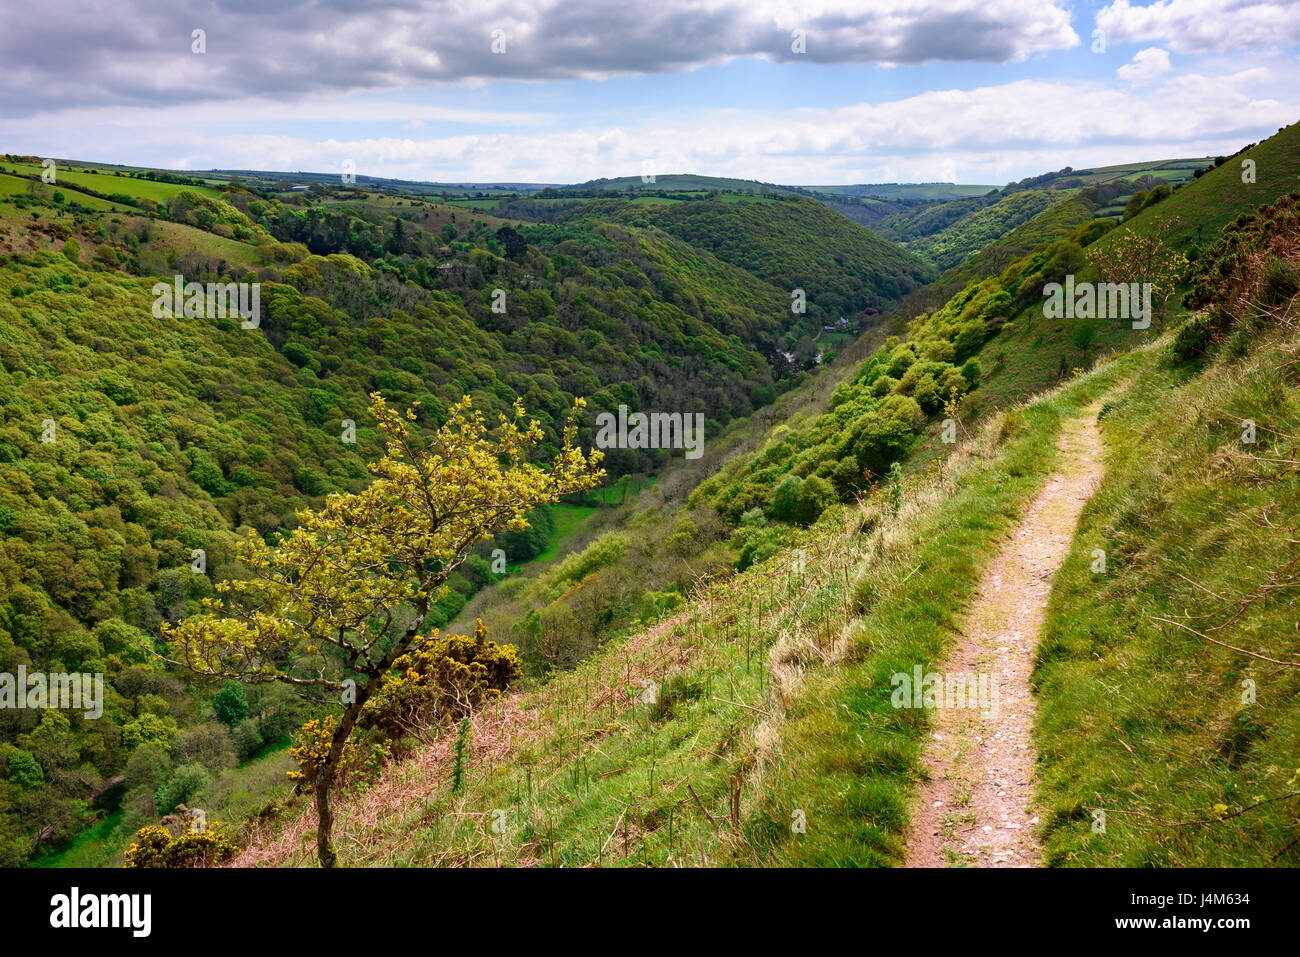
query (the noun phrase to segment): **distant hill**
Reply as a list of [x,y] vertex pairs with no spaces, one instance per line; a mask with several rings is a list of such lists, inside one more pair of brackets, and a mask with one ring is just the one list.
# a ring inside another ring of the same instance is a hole
[[584,219],[612,218],[632,225],[657,227],[744,270],[787,292],[803,288],[809,304],[820,309],[828,321],[851,317],[865,309],[883,310],[904,295],[934,278],[934,269],[913,254],[842,217],[816,201],[796,196],[773,202],[737,202],[695,201],[650,205],[641,205],[619,200],[594,201],[574,208],[573,215]]
[[581,190],[600,189],[610,191],[703,191],[713,190],[751,193],[774,192],[787,194],[795,192],[789,187],[753,180],[686,174],[654,175],[648,182],[642,175],[594,179],[568,188]]
[[823,185],[802,186],[801,189],[812,192],[833,195],[862,196],[890,199],[915,199],[938,200],[958,199],[973,196],[981,196],[1000,187],[993,185],[985,185],[942,183],[866,184],[833,186]]
[[[1014,192],[988,205],[984,196],[958,200],[925,208],[914,214],[895,216],[881,222],[877,230],[883,236],[899,241],[910,232],[916,234],[904,242],[905,246],[932,262],[941,270],[951,267],[1063,200],[1061,190],[1032,189]],[[946,213],[957,213],[956,219],[936,231],[930,233],[927,228]]]

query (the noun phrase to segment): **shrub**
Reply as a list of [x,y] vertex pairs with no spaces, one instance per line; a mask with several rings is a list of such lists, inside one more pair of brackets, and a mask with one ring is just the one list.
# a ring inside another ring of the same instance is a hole
[[1147,195],[1146,191],[1139,190],[1131,196],[1126,205],[1123,217],[1126,221],[1138,213],[1146,199]]
[[41,787],[45,782],[45,778],[42,768],[31,753],[25,750],[15,749],[9,755],[7,763],[8,767],[8,777],[22,788],[29,790]]
[[790,475],[781,481],[774,491],[769,513],[774,520],[789,522],[794,521],[794,515],[799,503],[799,492],[802,482],[798,476]]
[[379,729],[387,738],[395,739],[417,728],[450,722],[465,717],[499,696],[502,691],[522,674],[522,665],[514,647],[489,641],[482,620],[477,620],[473,638],[462,635],[438,636],[437,631],[394,663],[394,674],[384,680],[379,689],[363,710],[360,721],[363,727]]
[[155,793],[155,801],[158,814],[165,815],[174,812],[178,806],[189,803],[211,783],[211,777],[206,768],[199,764],[187,764],[177,768],[169,780],[159,787]]
[[136,719],[126,724],[122,730],[123,745],[129,752],[144,744],[152,744],[168,752],[178,731],[177,721],[170,717],[147,712],[139,715]]
[[621,557],[627,546],[627,537],[620,532],[609,532],[589,544],[583,551],[569,555],[559,565],[555,574],[558,581],[577,582],[598,569],[613,563]]
[[837,497],[830,483],[818,476],[813,475],[804,479],[799,488],[793,520],[802,525],[812,525],[829,505],[836,501]]
[[1171,347],[1174,358],[1180,363],[1191,362],[1205,355],[1211,343],[1213,331],[1209,319],[1204,315],[1199,315],[1184,324],[1177,334]]
[[248,716],[248,705],[243,686],[237,681],[229,680],[214,698],[213,707],[218,720],[232,729]]
[[780,550],[784,543],[784,534],[783,526],[769,526],[753,524],[742,524],[732,536],[731,544],[740,551],[736,564],[736,570],[742,571],[767,559]]
[[125,854],[124,866],[128,868],[180,868],[207,867],[227,861],[238,852],[238,848],[222,822],[212,822],[201,831],[187,830],[178,837],[174,837],[168,829],[160,825],[150,825],[140,829]]
[[[307,721],[294,735],[296,746],[289,750],[298,765],[298,770],[288,772],[287,776],[295,785],[295,794],[314,794],[316,780],[329,752],[337,721],[336,716],[330,715],[324,718]],[[344,782],[355,765],[356,749],[349,740],[334,779],[339,785]]]

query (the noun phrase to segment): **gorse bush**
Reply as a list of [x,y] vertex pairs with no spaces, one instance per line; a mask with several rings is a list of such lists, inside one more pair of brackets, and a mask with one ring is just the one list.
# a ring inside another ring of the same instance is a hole
[[[296,793],[305,794],[314,793],[318,777],[327,760],[338,721],[335,716],[331,715],[308,721],[294,735],[295,745],[289,749],[299,768],[288,772],[288,779],[294,783]],[[357,746],[349,742],[345,747],[336,772],[336,783],[344,783],[357,763]]]
[[385,680],[363,710],[360,723],[363,727],[375,729],[392,739],[435,725],[446,725],[465,717],[494,700],[522,674],[522,666],[514,647],[489,641],[483,622],[478,620],[473,637],[458,635],[439,636],[437,631],[394,662],[394,674]]
[[223,822],[210,822],[200,831],[188,829],[175,838],[168,828],[160,825],[148,825],[137,832],[124,857],[124,866],[128,868],[184,868],[207,867],[223,863],[233,857],[240,850]]

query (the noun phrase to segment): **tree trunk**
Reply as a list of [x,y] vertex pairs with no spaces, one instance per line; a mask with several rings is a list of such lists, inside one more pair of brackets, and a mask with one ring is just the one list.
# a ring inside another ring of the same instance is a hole
[[336,772],[342,760],[348,740],[365,701],[369,696],[369,683],[357,699],[345,712],[333,736],[329,753],[317,776],[315,784],[315,801],[318,817],[317,836],[318,858],[322,868],[337,868],[337,855],[332,842],[333,813],[330,804],[330,795]]
[[329,788],[332,781],[332,769],[327,766],[321,770],[316,783],[316,807],[318,815],[317,840],[319,861],[322,868],[333,868],[337,866],[337,856],[332,844],[331,830],[333,822],[329,799]]
[[[330,805],[330,793],[336,772],[342,761],[348,740],[365,704],[374,692],[395,661],[410,647],[419,627],[428,611],[428,599],[425,593],[417,603],[415,622],[376,666],[367,683],[358,689],[356,700],[347,708],[332,738],[330,750],[316,780],[316,807],[318,815],[317,840],[319,861],[322,868],[335,868],[338,863],[332,840],[333,815]],[[440,586],[446,577],[446,573],[433,582],[433,586]],[[427,588],[430,584],[422,581],[422,586]]]

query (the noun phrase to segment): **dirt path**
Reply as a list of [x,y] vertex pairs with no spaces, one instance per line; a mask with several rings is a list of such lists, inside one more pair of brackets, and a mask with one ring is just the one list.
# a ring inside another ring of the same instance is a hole
[[935,709],[932,739],[925,761],[928,773],[909,837],[905,867],[971,866],[992,867],[1028,867],[1040,864],[1040,847],[1034,830],[1038,823],[1030,807],[1036,755],[1030,740],[1035,708],[1029,680],[1052,579],[1070,547],[1080,513],[1102,477],[1101,440],[1096,421],[1100,401],[1063,425],[1057,470],[1031,503],[1008,545],[986,571],[959,644],[943,668],[944,674],[992,674],[996,685],[996,708],[983,711],[973,708],[943,707]]

